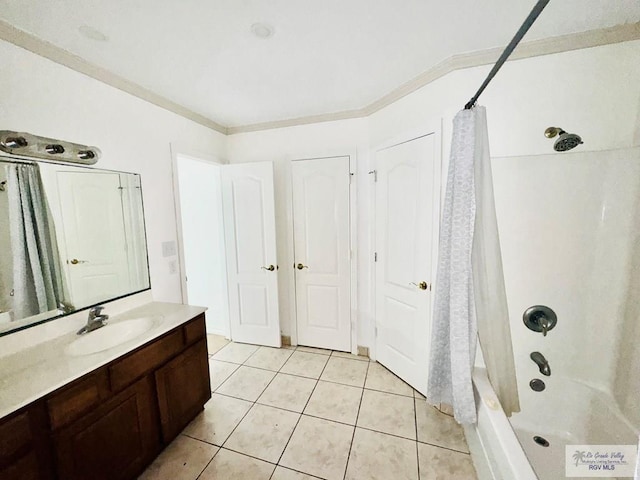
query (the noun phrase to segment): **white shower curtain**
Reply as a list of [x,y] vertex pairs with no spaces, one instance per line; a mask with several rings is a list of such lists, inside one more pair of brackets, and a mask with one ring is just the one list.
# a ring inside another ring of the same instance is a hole
[[38,165],[23,164],[7,165],[7,184],[10,226],[11,249],[13,258],[13,271],[14,311],[16,320],[56,309],[64,302],[64,293],[60,261],[53,224],[44,192]]
[[489,376],[507,414],[518,410],[518,400],[508,315],[493,193],[485,111],[484,106],[458,112],[455,118],[447,185],[441,222],[438,267],[433,320],[427,399],[432,404],[448,403],[452,405],[456,421],[464,424],[475,423],[477,419],[472,383],[472,372],[475,359],[477,337],[479,336]]

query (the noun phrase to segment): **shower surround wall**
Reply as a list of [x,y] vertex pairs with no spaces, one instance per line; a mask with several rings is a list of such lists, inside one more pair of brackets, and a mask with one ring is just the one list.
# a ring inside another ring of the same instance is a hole
[[[629,325],[629,318],[639,319],[631,306],[638,303],[638,291],[632,280],[640,265],[637,251],[640,186],[640,148],[594,152],[557,153],[549,155],[493,158],[495,194],[512,328],[521,412],[513,415],[511,422],[540,480],[564,479],[565,445],[635,444],[640,430],[638,419],[638,378],[633,376],[638,370],[638,346],[635,326]],[[522,322],[522,314],[527,307],[538,304],[547,305],[556,311],[559,323],[546,335],[528,330]],[[551,377],[543,376],[529,356],[533,351],[540,351],[550,363]],[[547,386],[543,392],[534,392],[529,386],[529,380],[541,378]],[[550,442],[550,448],[541,447],[532,440],[537,434]]]
[[[633,217],[631,221],[633,227],[630,233],[629,242],[631,246],[629,254],[629,263],[626,269],[627,276],[626,289],[626,294],[620,309],[622,319],[621,332],[621,337],[616,349],[618,353],[618,363],[613,391],[616,400],[627,417],[635,427],[640,427],[640,349],[638,345],[640,337],[640,200],[640,192],[636,192],[634,205],[631,213]],[[640,153],[635,158],[635,172],[624,173],[638,177],[637,169],[640,164]]]
[[[512,325],[523,411],[534,408],[544,395],[532,392],[527,383],[534,377],[544,378],[550,391],[565,378],[576,380],[612,394],[615,388],[621,342],[629,335],[624,332],[625,314],[628,298],[638,294],[629,290],[630,273],[639,268],[634,262],[634,241],[637,237],[637,199],[640,194],[640,148],[597,152],[581,152],[534,156],[493,158],[495,191]],[[538,304],[547,305],[558,315],[558,324],[547,336],[527,330],[520,317],[527,307]],[[541,377],[536,365],[528,358],[531,351],[542,351],[551,366],[551,378]]]

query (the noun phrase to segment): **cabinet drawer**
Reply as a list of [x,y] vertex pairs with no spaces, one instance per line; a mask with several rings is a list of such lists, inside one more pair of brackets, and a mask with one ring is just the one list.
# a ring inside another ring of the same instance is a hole
[[111,387],[114,392],[117,391],[130,384],[138,378],[155,369],[176,355],[183,347],[183,335],[181,329],[178,329],[168,335],[137,351],[121,360],[116,362],[109,368]]
[[31,433],[28,414],[24,412],[8,420],[4,421],[0,424],[0,465],[7,462],[21,450],[25,451],[31,443]]
[[184,332],[185,344],[189,345],[205,337],[206,336],[205,317],[204,315],[200,315],[195,319],[191,321],[184,326]]
[[109,395],[109,389],[106,369],[103,369],[86,377],[57,393],[47,400],[47,404],[51,426],[54,430],[63,426],[75,420],[91,409],[95,408],[98,405]]

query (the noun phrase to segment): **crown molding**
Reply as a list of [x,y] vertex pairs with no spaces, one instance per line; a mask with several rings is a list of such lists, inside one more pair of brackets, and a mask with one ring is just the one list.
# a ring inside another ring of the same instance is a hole
[[[370,104],[360,109],[319,115],[232,127],[228,127],[227,131],[228,135],[271,129],[289,127],[314,123],[365,117],[377,112],[393,103],[456,70],[494,64],[504,49],[500,47],[471,53],[451,56],[433,67]],[[620,25],[609,28],[592,30],[521,43],[514,51],[508,61],[512,61],[546,55],[559,53],[640,39],[640,22],[636,23]]]
[[[440,78],[457,70],[493,64],[502,52],[503,48],[493,48],[470,53],[451,56],[413,79],[400,86],[363,108],[238,126],[227,127],[107,70],[91,63],[65,50],[0,20],[0,39],[4,40],[153,104],[225,135],[229,135],[333,121],[367,117]],[[517,60],[636,40],[640,39],[640,22],[593,30],[520,43],[508,61]]]
[[4,40],[99,81],[137,97],[150,103],[188,119],[201,125],[227,135],[227,128],[210,119],[122,77],[87,61],[63,49],[22,30],[0,19],[0,39]]

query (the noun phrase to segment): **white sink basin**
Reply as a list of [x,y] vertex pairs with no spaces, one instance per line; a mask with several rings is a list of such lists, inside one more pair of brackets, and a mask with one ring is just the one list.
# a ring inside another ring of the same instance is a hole
[[154,318],[146,317],[120,321],[112,324],[108,324],[101,328],[85,334],[80,337],[67,346],[65,350],[68,355],[75,356],[82,356],[100,352],[109,349],[133,339],[141,335],[149,330],[157,324]]

